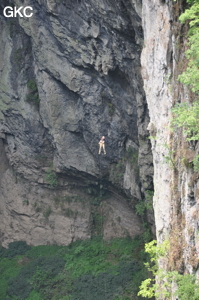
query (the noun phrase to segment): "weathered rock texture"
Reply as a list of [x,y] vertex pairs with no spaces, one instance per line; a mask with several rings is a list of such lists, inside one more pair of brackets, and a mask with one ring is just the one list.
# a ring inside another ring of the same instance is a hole
[[143,12],[142,16],[143,20],[144,38],[145,42],[141,57],[142,73],[150,117],[150,121],[149,128],[152,142],[152,146],[154,167],[154,204],[156,231],[157,237],[159,242],[166,238],[170,239],[171,247],[169,255],[168,267],[175,269],[181,272],[194,272],[198,270],[199,245],[198,242],[198,220],[199,188],[198,173],[194,173],[191,163],[198,147],[197,144],[191,144],[185,141],[185,138],[180,131],[174,133],[170,130],[171,112],[171,108],[176,102],[191,101],[193,96],[190,92],[177,81],[179,70],[183,67],[182,62],[185,64],[185,57],[184,53],[186,45],[186,27],[179,24],[178,17],[183,12],[182,1],[173,4],[171,1],[143,1]]
[[[152,165],[150,148],[146,128],[149,121],[140,72],[140,53],[142,40],[141,11],[139,1],[116,1],[100,0],[68,1],[43,0],[27,1],[1,1],[1,9],[8,4],[22,6],[31,5],[34,9],[34,16],[30,18],[6,19],[1,13],[0,22],[0,60],[0,128],[1,136],[0,145],[2,160],[0,206],[1,222],[0,227],[1,241],[4,246],[14,240],[25,240],[33,245],[50,243],[67,244],[74,240],[87,238],[101,230],[107,238],[129,234],[134,236],[142,232],[141,223],[135,213],[134,206],[137,201],[142,200],[145,191],[152,188]],[[107,155],[98,155],[98,141],[102,135],[106,135],[106,147]],[[99,228],[99,218],[103,214],[103,227]],[[127,196],[130,200],[130,205],[126,200]]]

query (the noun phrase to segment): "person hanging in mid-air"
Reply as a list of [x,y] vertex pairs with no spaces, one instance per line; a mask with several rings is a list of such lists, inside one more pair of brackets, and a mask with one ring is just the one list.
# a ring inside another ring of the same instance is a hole
[[99,142],[99,153],[97,154],[100,154],[102,149],[103,149],[104,154],[106,154],[105,147],[105,138],[103,135]]

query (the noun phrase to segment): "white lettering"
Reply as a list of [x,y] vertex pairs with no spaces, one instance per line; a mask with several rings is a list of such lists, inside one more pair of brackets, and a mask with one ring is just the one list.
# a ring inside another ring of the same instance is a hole
[[[13,17],[13,8],[9,6],[8,6],[4,8],[3,12],[4,16],[10,18],[8,17]],[[7,10],[9,10],[8,13],[10,14],[7,14]]]
[[32,17],[33,13],[30,13],[28,16],[26,12],[27,9],[32,10],[33,10],[33,8],[29,6],[28,6],[24,8],[23,13],[24,11],[24,16],[27,17]]
[[17,9],[18,8],[14,7],[14,17],[17,17],[17,13],[20,17],[24,17],[23,16],[20,11],[23,7],[21,5],[21,7]]
[[16,17],[18,16],[22,18],[25,17],[32,17],[33,13],[33,12],[28,13],[27,10],[29,10],[33,11],[33,8],[29,6],[25,7],[22,6],[18,8],[16,7],[6,6],[3,11],[4,16],[8,18],[12,17]]

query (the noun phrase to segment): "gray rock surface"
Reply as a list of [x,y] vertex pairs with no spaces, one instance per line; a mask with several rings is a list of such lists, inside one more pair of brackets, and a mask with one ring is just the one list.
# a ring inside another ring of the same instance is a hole
[[160,240],[163,233],[166,235],[168,228],[165,224],[170,224],[171,220],[170,215],[171,193],[170,186],[171,188],[170,182],[172,170],[164,157],[168,155],[168,149],[166,145],[169,145],[170,135],[170,131],[169,127],[171,114],[170,109],[172,105],[172,95],[167,84],[164,79],[172,70],[169,67],[169,63],[168,59],[169,55],[171,38],[171,26],[169,22],[171,17],[168,5],[160,2],[162,1],[151,1],[150,4],[145,2],[143,4],[143,25],[145,41],[145,45],[143,49],[141,58],[142,70],[142,75],[144,83],[144,88],[149,109],[150,119],[150,123],[148,127],[150,133],[152,145],[154,168],[154,190],[155,192],[153,200],[155,212],[155,218],[157,234]]
[[[139,3],[134,1],[114,1],[102,0],[68,1],[42,0],[28,1],[8,1],[12,5],[31,5],[34,9],[34,16],[30,18],[8,19],[0,15],[0,42],[1,46],[0,61],[0,116],[1,150],[6,161],[1,173],[0,211],[1,215],[1,242],[5,245],[14,240],[24,239],[31,244],[51,243],[66,244],[76,239],[90,237],[92,233],[92,199],[98,197],[102,189],[105,194],[102,206],[111,211],[110,207],[115,207],[113,213],[108,213],[103,230],[107,238],[129,234],[133,236],[140,234],[142,225],[135,213],[134,206],[137,201],[142,199],[145,191],[152,188],[152,166],[150,148],[146,128],[149,122],[140,73],[140,54],[142,39],[142,34]],[[76,195],[90,199],[84,205],[71,202],[69,207],[55,208],[54,198]],[[98,142],[102,135],[106,136],[106,155],[98,155]],[[74,212],[67,216],[62,214],[65,210]],[[132,205],[127,204],[126,198],[131,198]],[[0,7],[4,7],[7,2],[2,0]],[[116,224],[117,230],[112,229],[111,223]],[[48,210],[49,218],[44,218]]]
[[183,2],[173,4],[171,1],[153,1],[143,1],[143,8],[142,12],[144,36],[145,42],[141,57],[142,70],[142,74],[150,118],[150,122],[148,128],[150,132],[152,146],[154,169],[154,194],[153,201],[155,217],[156,232],[157,238],[160,243],[165,239],[170,239],[170,249],[167,264],[164,264],[182,273],[198,273],[198,259],[199,255],[198,232],[198,216],[199,186],[198,173],[194,172],[192,162],[194,157],[198,152],[198,142],[194,145],[185,141],[185,137],[180,130],[172,132],[170,127],[171,123],[171,109],[175,103],[187,101],[192,102],[196,95],[192,95],[187,87],[182,86],[177,80],[179,72],[179,66],[185,62],[185,55],[184,53],[186,45],[187,28],[179,23],[178,19],[183,10]]

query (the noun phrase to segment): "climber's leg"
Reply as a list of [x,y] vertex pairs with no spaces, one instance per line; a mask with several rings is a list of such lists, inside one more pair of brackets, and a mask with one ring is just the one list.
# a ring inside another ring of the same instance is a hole
[[106,154],[105,145],[106,144],[103,144],[103,148],[104,154]]
[[99,143],[99,153],[98,154],[102,153],[101,152],[102,147],[102,143]]

